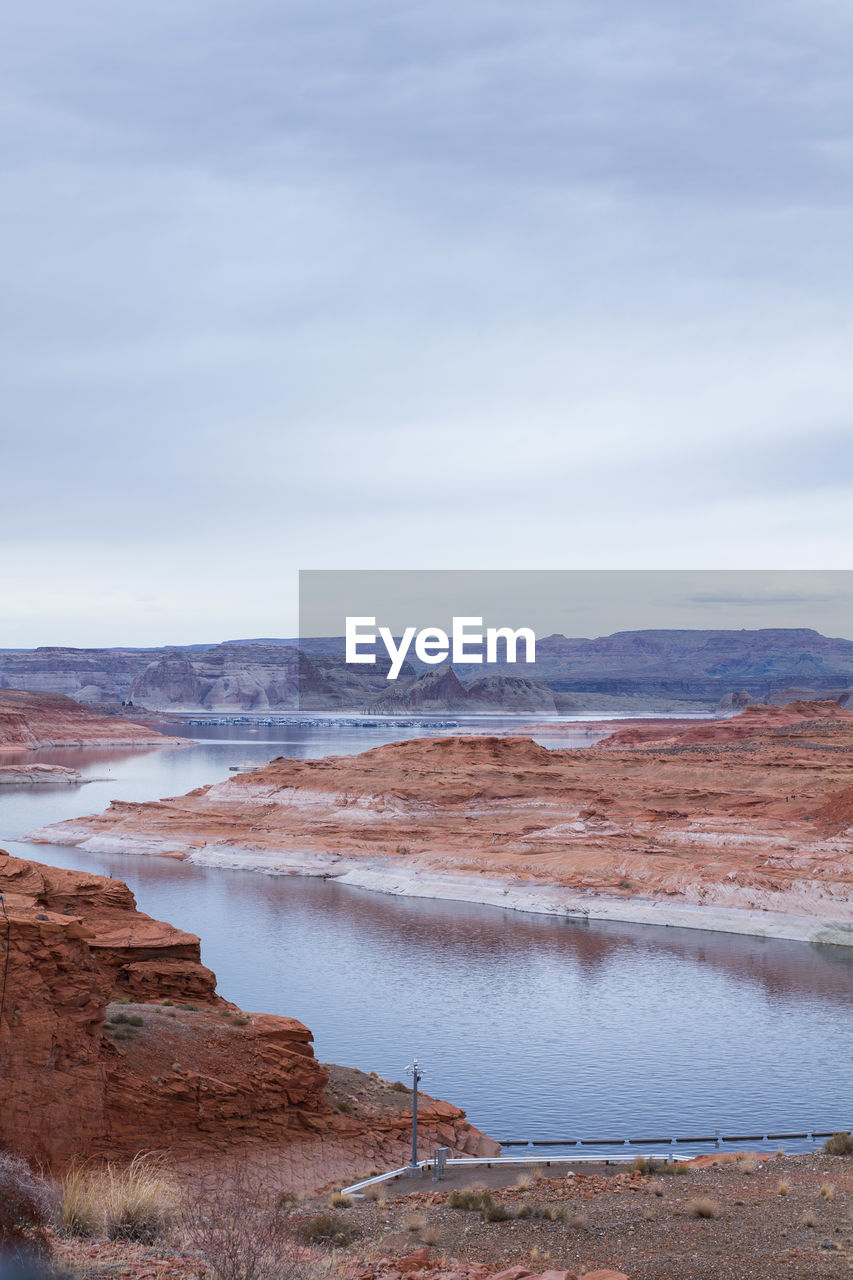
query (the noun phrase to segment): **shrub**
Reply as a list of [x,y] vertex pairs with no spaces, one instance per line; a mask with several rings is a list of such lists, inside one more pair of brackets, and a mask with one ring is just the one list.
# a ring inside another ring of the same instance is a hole
[[490,1200],[481,1210],[481,1217],[483,1221],[488,1223],[506,1221],[510,1216],[506,1206],[500,1203],[495,1203]]
[[697,1197],[688,1201],[687,1210],[690,1216],[701,1219],[716,1219],[720,1213],[720,1206],[713,1200],[706,1197]]
[[329,1198],[329,1203],[332,1208],[348,1208],[352,1206],[353,1202],[352,1198],[345,1195],[339,1191],[331,1194]]
[[62,1183],[60,1193],[62,1226],[70,1233],[77,1235],[103,1235],[110,1239],[129,1240],[149,1245],[166,1235],[177,1218],[177,1194],[174,1185],[165,1173],[163,1158],[140,1154],[123,1168],[110,1164],[100,1167],[81,1165],[72,1168]]
[[345,1100],[341,1100],[337,1105],[337,1109],[339,1113],[348,1114],[353,1112],[353,1107],[351,1103]]
[[811,1211],[806,1211],[802,1217],[802,1223],[805,1228],[816,1228],[819,1224],[819,1220],[816,1214]]
[[484,1195],[483,1191],[469,1190],[454,1190],[449,1194],[448,1201],[449,1207],[466,1211],[480,1211],[483,1207]]
[[143,1017],[137,1014],[138,1015],[130,1015],[127,1020],[130,1026],[139,1027],[146,1025]]
[[186,1238],[217,1280],[287,1280],[302,1275],[305,1269],[304,1252],[297,1239],[291,1197],[272,1193],[261,1174],[253,1174],[243,1163],[228,1167],[220,1166],[216,1173],[186,1198],[183,1206],[182,1221]]
[[420,1232],[427,1226],[427,1219],[421,1212],[410,1212],[405,1216],[403,1225],[406,1230],[412,1232]]
[[410,1093],[411,1091],[409,1087],[399,1080],[391,1084],[391,1089],[396,1092],[405,1093]]
[[676,1161],[652,1157],[636,1156],[632,1163],[633,1170],[643,1175],[672,1175],[676,1176],[685,1174],[687,1170],[685,1165]]
[[56,1196],[51,1184],[35,1174],[24,1160],[7,1152],[0,1152],[0,1255],[23,1256],[29,1253],[45,1254],[48,1250],[47,1229],[56,1218]]
[[835,1188],[833,1184],[825,1183],[820,1188],[820,1194],[823,1199],[827,1201],[833,1201],[835,1194]]
[[301,1224],[299,1228],[299,1236],[307,1242],[340,1246],[348,1245],[356,1238],[358,1233],[355,1227],[333,1214],[324,1213],[316,1216]]
[[245,1026],[249,1024],[250,1020],[249,1018],[243,1015],[239,1015],[232,1018],[232,1025],[239,1027]]
[[777,1193],[781,1196],[785,1196],[788,1194],[790,1187],[788,1180],[785,1178],[779,1180],[777,1187]]
[[835,1134],[825,1142],[823,1149],[826,1154],[840,1156],[853,1155],[853,1139],[849,1131],[842,1131]]

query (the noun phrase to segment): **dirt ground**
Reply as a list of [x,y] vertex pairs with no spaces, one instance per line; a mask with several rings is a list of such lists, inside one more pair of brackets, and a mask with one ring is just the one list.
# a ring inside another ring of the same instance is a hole
[[[511,1217],[505,1221],[484,1221],[479,1212],[452,1207],[451,1198],[459,1184],[398,1181],[379,1199],[336,1210],[363,1234],[351,1248],[364,1258],[400,1255],[426,1242],[437,1264],[442,1257],[484,1263],[496,1271],[519,1263],[535,1271],[550,1269],[583,1272],[612,1266],[636,1280],[850,1280],[853,1267],[853,1159],[824,1156],[777,1156],[764,1161],[748,1157],[706,1167],[687,1166],[680,1174],[641,1174],[612,1166],[578,1166],[572,1178],[543,1167],[540,1176],[517,1170],[486,1170],[464,1180],[489,1186],[493,1201],[504,1206]],[[531,1217],[514,1216],[522,1205],[532,1205]],[[554,1211],[557,1220],[533,1216],[544,1210]]]

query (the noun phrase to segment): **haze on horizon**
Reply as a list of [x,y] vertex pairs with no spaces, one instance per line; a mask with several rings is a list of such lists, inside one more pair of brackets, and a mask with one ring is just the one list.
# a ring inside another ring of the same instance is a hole
[[[835,0],[677,5],[674,0],[454,5],[305,0],[185,3],[33,0],[0,16],[0,155],[6,259],[0,311],[3,386],[0,647],[156,645],[295,634],[298,568],[615,568],[848,570],[853,539],[853,168],[852,10]],[[829,604],[768,609],[835,635]]]

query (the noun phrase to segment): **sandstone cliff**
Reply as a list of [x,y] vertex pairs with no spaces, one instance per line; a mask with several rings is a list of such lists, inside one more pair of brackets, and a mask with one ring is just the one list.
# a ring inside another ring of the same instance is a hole
[[[201,963],[199,938],[139,913],[129,889],[119,881],[20,860],[0,851],[0,886],[6,914],[0,913],[0,1071],[4,1100],[0,1113],[0,1144],[58,1168],[80,1155],[126,1156],[143,1149],[165,1149],[183,1162],[198,1163],[242,1151],[277,1151],[286,1182],[303,1187],[366,1163],[402,1157],[410,1120],[395,1093],[395,1106],[356,1105],[334,1112],[327,1094],[328,1072],[315,1060],[309,1030],[294,1019],[263,1014],[243,1015],[216,993],[214,974]],[[461,1109],[425,1097],[422,1136],[424,1147],[442,1141],[458,1152],[495,1154],[497,1145],[466,1123]]]
[[277,759],[265,767],[179,798],[149,804],[115,803],[104,814],[47,827],[39,837],[97,848],[177,853],[206,864],[344,876],[351,882],[396,891],[501,901],[508,905],[612,916],[853,943],[853,821],[846,802],[853,784],[853,714],[832,703],[799,703],[784,708],[756,707],[728,720],[697,723],[637,723],[590,749],[549,751],[525,738],[450,738],[396,743],[357,755],[312,761]]
[[90,745],[139,746],[168,743],[168,737],[156,731],[116,717],[103,716],[62,694],[40,693],[0,688],[0,749],[30,750],[44,747]]

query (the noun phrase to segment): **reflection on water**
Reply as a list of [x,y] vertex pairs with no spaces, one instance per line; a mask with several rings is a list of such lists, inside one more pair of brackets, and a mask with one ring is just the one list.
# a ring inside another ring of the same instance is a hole
[[[131,885],[143,910],[200,934],[204,960],[217,972],[222,993],[245,1007],[298,1016],[313,1029],[318,1056],[398,1078],[414,1052],[428,1065],[425,1087],[466,1107],[472,1120],[499,1138],[596,1136],[710,1131],[850,1126],[853,1043],[853,954],[852,950],[605,922],[581,923],[463,904],[392,898],[321,881],[210,869],[131,855],[97,856],[20,842],[24,832],[47,821],[102,808],[113,797],[125,799],[174,794],[227,775],[228,765],[277,754],[322,755],[378,745],[375,732],[291,731],[286,741],[235,744],[210,741],[190,749],[84,758],[87,774],[109,778],[78,790],[0,795],[0,843],[22,856],[122,877]],[[81,753],[51,753],[49,758],[81,767]]]

